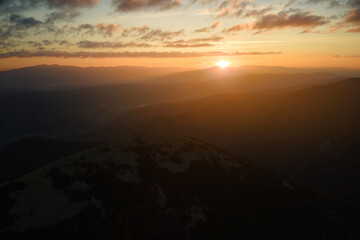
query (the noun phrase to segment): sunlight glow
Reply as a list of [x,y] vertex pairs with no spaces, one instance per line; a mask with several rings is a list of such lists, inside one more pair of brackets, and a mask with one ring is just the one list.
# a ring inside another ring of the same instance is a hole
[[217,62],[216,61],[216,65],[220,67],[220,68],[224,68],[229,66],[230,64],[231,63],[225,60],[221,60]]

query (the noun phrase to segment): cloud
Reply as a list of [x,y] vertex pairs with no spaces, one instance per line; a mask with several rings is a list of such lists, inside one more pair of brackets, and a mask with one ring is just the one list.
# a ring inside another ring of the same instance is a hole
[[[334,0],[307,0],[307,2],[305,3],[312,4],[317,4],[324,3],[328,4],[328,8],[340,7],[343,4],[339,3],[342,1]],[[349,0],[349,2],[351,1],[353,0]]]
[[329,9],[330,8],[341,7],[360,7],[360,0],[307,0],[307,2],[305,3],[312,4],[319,4],[324,3],[328,4]]
[[218,42],[224,40],[224,38],[220,36],[215,35],[211,35],[213,36],[200,38],[194,38],[187,41],[194,42]]
[[272,6],[261,9],[255,9],[248,11],[245,15],[245,17],[257,17],[262,16],[272,10]]
[[1,10],[5,12],[24,11],[23,10],[35,8],[44,6],[50,8],[59,8],[71,10],[72,9],[87,7],[91,7],[95,5],[100,1],[98,0],[0,0],[0,10]]
[[185,30],[183,29],[176,31],[165,31],[160,29],[156,29],[145,33],[145,34],[140,37],[141,40],[153,41],[160,40],[162,41],[167,40],[171,40],[172,38],[184,35]]
[[349,6],[352,7],[360,7],[360,0],[349,0],[348,3]]
[[261,11],[260,6],[255,3],[254,1],[248,0],[243,0],[239,1],[235,0],[229,0],[227,1],[223,1],[215,11],[218,18],[219,17],[227,17],[225,16],[232,17],[237,17],[241,16],[246,12],[251,11],[247,9],[252,6],[254,10]]
[[360,8],[358,9],[353,9],[349,11],[345,18],[343,22],[343,26],[342,24],[341,27],[352,27],[346,31],[348,32],[355,33],[359,33],[360,31]]
[[81,24],[76,27],[71,28],[71,30],[76,32],[79,33],[88,34],[92,35],[95,34],[95,26],[94,26],[91,24]]
[[84,7],[91,7],[95,5],[100,1],[98,0],[37,0],[40,1],[46,2],[46,4],[50,7],[56,8],[57,7],[77,8]]
[[25,42],[31,47],[38,48],[39,49],[43,49],[43,44],[41,42],[31,41],[32,40]]
[[247,23],[248,24],[239,24],[232,26],[233,27],[223,29],[222,33],[227,33],[227,34],[241,31],[246,30],[251,30],[252,28],[252,26],[251,25]]
[[136,47],[152,47],[153,45],[145,43],[139,43],[133,42],[135,41],[125,43],[121,42],[111,42],[107,41],[103,42],[89,41],[81,41],[77,43],[77,46],[80,48],[117,48]]
[[4,39],[13,38],[23,38],[30,33],[34,34],[34,31],[45,25],[42,22],[32,17],[23,17],[22,15],[16,14],[11,14],[6,20],[4,17],[4,24],[0,25],[0,38],[4,40]]
[[221,21],[216,21],[215,23],[210,26],[195,30],[196,33],[209,32],[214,29],[218,28],[221,24]]
[[285,12],[281,12],[277,14],[268,14],[261,17],[256,21],[253,27],[253,30],[266,31],[276,29],[297,28],[301,28],[306,30],[314,28],[323,25],[327,23],[324,16],[320,15],[314,15],[307,11],[305,12],[299,12],[291,14]]
[[73,10],[74,11],[58,10],[46,15],[46,19],[45,23],[53,24],[54,23],[58,21],[70,21],[80,16],[80,12]]
[[123,30],[122,35],[123,37],[127,37],[131,35],[139,36],[144,34],[151,29],[146,25],[145,25],[143,26],[142,26],[126,28]]
[[149,52],[75,52],[53,51],[40,51],[34,52],[22,50],[23,51],[17,51],[2,53],[0,53],[0,59],[3,59],[15,57],[21,58],[44,57],[69,58],[188,58],[197,57],[220,56],[229,56],[252,55],[266,55],[281,54],[281,52],[223,52],[219,51],[207,52],[157,52],[153,51]]
[[228,16],[232,11],[233,9],[232,7],[228,7],[228,8],[223,9],[219,12],[217,16],[220,17]]
[[23,28],[23,27],[28,28],[34,27],[39,25],[43,23],[32,17],[30,17],[26,18],[20,15],[16,14],[11,14],[10,19],[9,18],[10,23],[15,23],[18,27]]
[[112,36],[113,34],[114,33],[119,31],[120,25],[116,24],[106,24],[100,23],[102,24],[97,24],[96,26],[98,33],[102,34],[104,36]]
[[231,27],[223,29],[223,33],[233,33],[246,30],[256,30],[256,33],[266,32],[272,30],[276,29],[280,29],[299,28],[304,30],[302,33],[309,32],[309,30],[327,23],[327,21],[324,16],[313,15],[309,11],[303,12],[297,11],[296,13],[290,14],[291,10],[289,11],[282,11],[277,14],[273,14],[273,13],[265,15],[260,16],[256,21],[252,23],[238,24]]
[[298,0],[289,0],[284,4],[283,9],[286,9],[290,7],[295,4]]
[[[8,41],[0,40],[0,49],[6,49],[4,50],[10,49],[19,45],[19,43],[12,40]],[[1,32],[0,30],[0,34],[1,36]]]
[[152,9],[161,10],[165,10],[173,8],[181,5],[181,1],[179,0],[113,0],[113,7],[114,5],[116,11],[123,12],[128,12],[142,10],[148,10]]
[[72,44],[67,40],[63,40],[59,41],[55,41],[58,42],[59,45],[62,46],[71,46]]
[[210,42],[218,42],[224,39],[224,38],[219,36],[213,35],[213,36],[201,38],[185,39],[187,40],[183,39],[174,41],[166,41],[164,47],[185,48],[206,47],[211,47],[216,45]]
[[209,43],[200,43],[194,44],[178,43],[168,43],[164,45],[164,47],[179,48],[190,48],[207,47],[211,47],[216,45]]
[[360,23],[360,9],[353,9],[349,11],[344,21],[346,23]]

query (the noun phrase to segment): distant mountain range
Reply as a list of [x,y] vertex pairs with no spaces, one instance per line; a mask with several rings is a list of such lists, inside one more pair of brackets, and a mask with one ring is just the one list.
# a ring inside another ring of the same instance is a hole
[[131,136],[123,136],[118,140],[79,153],[52,163],[10,182],[0,185],[1,216],[0,223],[0,237],[16,239],[184,239],[354,239],[358,236],[357,222],[352,219],[352,215],[326,203],[315,195],[282,177],[217,148],[190,138],[158,133],[142,133]]
[[313,77],[306,78],[302,78],[304,81],[313,79],[317,74],[317,78],[331,78],[360,77],[360,70],[352,69],[326,68],[291,68],[279,67],[257,66],[245,66],[233,68],[232,67],[222,70],[217,67],[198,70],[189,70],[182,68],[155,68],[126,66],[118,67],[89,67],[85,68],[69,66],[51,65],[41,65],[30,67],[5,71],[0,71],[0,94],[4,89],[15,91],[42,91],[66,89],[106,85],[137,83],[166,83],[180,81],[183,83],[187,81],[196,79],[198,81],[215,79],[232,78],[251,74],[306,74]]
[[19,91],[51,90],[75,88],[113,84],[130,83],[159,77],[160,76],[172,73],[184,71],[186,69],[176,68],[157,68],[135,67],[128,66],[118,67],[89,67],[85,68],[69,66],[49,65],[41,65],[39,66],[29,67],[4,71],[0,72],[0,89],[2,87]]

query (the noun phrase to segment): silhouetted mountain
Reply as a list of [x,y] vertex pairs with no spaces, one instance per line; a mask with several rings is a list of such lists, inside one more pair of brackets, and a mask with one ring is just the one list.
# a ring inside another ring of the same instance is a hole
[[48,90],[57,89],[62,89],[80,87],[87,87],[91,86],[102,85],[126,83],[130,83],[158,77],[163,75],[183,71],[183,69],[171,68],[157,68],[135,67],[126,66],[120,67],[90,67],[84,68],[68,66],[48,65],[37,66],[0,72],[0,87],[4,87],[20,91]]
[[25,239],[221,239],[354,239],[359,235],[356,231],[357,222],[349,223],[352,217],[330,205],[284,178],[219,149],[190,138],[162,134],[144,133],[134,137],[121,139],[77,154],[57,161],[6,184],[0,185],[1,216],[0,233],[1,238]]
[[74,142],[51,138],[36,136],[28,136],[20,139],[0,149],[0,182],[6,181],[20,176],[25,173],[29,172],[54,161],[73,154],[87,148],[94,146],[100,143],[84,142]]
[[131,127],[157,129],[164,131],[191,136],[231,150],[263,165],[276,170],[289,177],[320,191],[335,195],[343,200],[356,204],[360,199],[360,192],[358,187],[360,183],[360,118],[360,80],[356,78],[293,92],[283,91],[259,92],[255,94],[234,94],[214,96],[180,103],[164,104],[136,110],[122,116],[107,127],[85,134],[83,139],[110,139]]

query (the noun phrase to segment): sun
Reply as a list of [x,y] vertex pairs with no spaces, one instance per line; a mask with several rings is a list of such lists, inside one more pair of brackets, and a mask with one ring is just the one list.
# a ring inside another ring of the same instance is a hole
[[225,68],[229,66],[230,64],[230,62],[225,60],[221,60],[217,62],[216,61],[216,65],[221,68]]

